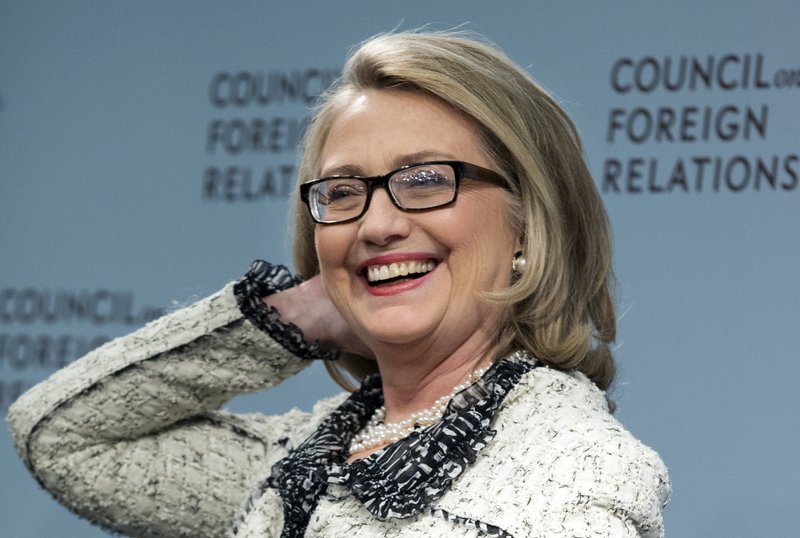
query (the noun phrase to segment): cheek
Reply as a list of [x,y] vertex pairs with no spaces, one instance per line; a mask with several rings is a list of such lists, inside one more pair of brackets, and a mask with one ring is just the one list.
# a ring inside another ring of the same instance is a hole
[[343,257],[344,250],[337,239],[336,231],[327,227],[317,225],[314,239],[315,247],[320,266],[320,270],[324,277],[332,271],[336,266],[339,258]]
[[325,291],[329,299],[333,302],[337,309],[339,308],[339,302],[338,298],[341,293],[333,278],[336,273],[334,257],[336,250],[332,248],[331,242],[326,233],[320,233],[318,230],[315,234],[315,247],[319,264],[320,274]]
[[314,235],[314,244],[315,250],[320,267],[321,271],[324,264],[325,253],[323,247],[324,245],[320,236],[319,225],[317,225]]
[[455,264],[454,270],[459,274],[459,278],[469,289],[486,291],[504,288],[509,285],[511,277],[511,265],[516,242],[506,222],[501,218],[486,219],[480,226],[471,230],[471,233],[459,247],[458,252],[454,252]]
[[351,243],[346,234],[334,228],[317,225],[315,232],[315,247],[319,263],[323,283],[330,298],[336,303],[338,298],[343,292],[343,276],[347,273],[345,263],[349,247]]
[[505,199],[502,193],[493,192],[489,193],[481,192],[484,198],[479,198],[476,193],[468,192],[464,197],[467,202],[462,207],[463,211],[455,214],[445,229],[454,230],[453,239],[458,242],[455,247],[473,260],[476,268],[486,269],[497,264],[508,262],[509,267],[515,247],[519,242],[516,238],[511,226]]

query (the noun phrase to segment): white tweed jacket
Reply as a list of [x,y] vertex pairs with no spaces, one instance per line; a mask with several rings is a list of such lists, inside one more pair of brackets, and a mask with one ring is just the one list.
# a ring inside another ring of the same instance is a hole
[[[104,345],[34,387],[11,406],[8,421],[18,453],[38,481],[66,506],[94,523],[133,537],[221,537],[235,532],[237,537],[280,537],[283,526],[282,500],[275,489],[263,486],[272,466],[312,433],[322,420],[347,397],[343,394],[319,402],[310,413],[296,410],[277,416],[231,414],[219,408],[234,395],[268,388],[307,366],[242,317],[229,285],[217,294],[153,322],[138,331]],[[430,509],[409,518],[378,520],[342,485],[332,484],[315,509],[304,535],[311,537],[481,537],[487,524],[513,537],[663,536],[662,511],[671,490],[666,470],[658,455],[635,439],[608,412],[604,395],[585,376],[541,367],[527,372],[502,402],[492,425],[497,434]]]

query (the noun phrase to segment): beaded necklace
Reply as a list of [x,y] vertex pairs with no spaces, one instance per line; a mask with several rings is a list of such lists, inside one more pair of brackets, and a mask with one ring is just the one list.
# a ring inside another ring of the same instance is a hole
[[487,371],[489,367],[484,367],[473,372],[461,383],[455,387],[450,393],[437,399],[432,406],[412,414],[406,419],[392,423],[384,422],[386,411],[385,404],[377,408],[367,424],[352,439],[349,446],[349,454],[355,454],[373,448],[393,443],[408,436],[411,432],[428,427],[440,421],[449,402],[454,396],[474,383]]

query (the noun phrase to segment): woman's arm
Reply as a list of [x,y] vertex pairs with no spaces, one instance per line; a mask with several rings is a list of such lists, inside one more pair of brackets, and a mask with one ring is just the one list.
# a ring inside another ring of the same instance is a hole
[[38,481],[60,501],[93,522],[135,536],[223,536],[252,485],[313,428],[316,419],[296,410],[281,417],[240,417],[215,410],[234,395],[270,387],[308,365],[243,318],[230,285],[217,294],[153,322],[127,336],[109,342],[35,386],[11,407],[8,419],[17,451]]

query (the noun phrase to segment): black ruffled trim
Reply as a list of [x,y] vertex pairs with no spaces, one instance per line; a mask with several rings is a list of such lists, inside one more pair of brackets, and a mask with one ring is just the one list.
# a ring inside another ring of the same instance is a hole
[[450,489],[453,481],[475,462],[477,455],[497,433],[490,427],[503,400],[524,374],[537,365],[523,353],[516,353],[510,357],[499,361],[488,370],[482,379],[458,394],[450,401],[441,422],[418,431],[378,452],[349,464],[345,462],[350,441],[383,402],[379,375],[369,376],[358,390],[328,417],[303,444],[274,466],[270,485],[276,488],[283,499],[284,521],[283,538],[299,537],[303,535],[313,512],[329,483],[343,484],[376,518],[408,518],[430,509],[430,505]]
[[306,341],[302,330],[294,323],[282,321],[277,308],[267,306],[261,299],[266,296],[292,287],[302,283],[302,279],[293,275],[284,265],[273,265],[262,260],[256,260],[242,279],[235,284],[233,289],[239,309],[248,320],[291,353],[301,358],[309,360],[313,359],[334,360],[338,359],[339,351],[324,351],[318,342],[310,343]]
[[327,488],[327,471],[330,466],[345,461],[348,455],[347,448],[352,438],[368,421],[376,409],[383,404],[383,398],[380,375],[374,374],[365,378],[360,389],[354,393],[323,421],[314,433],[295,450],[274,465],[268,485],[277,489],[282,497],[284,513],[284,526],[281,537],[290,538],[303,536],[311,516],[321,497]]
[[487,536],[499,538],[514,538],[512,535],[501,528],[472,518],[454,515],[442,509],[432,509],[428,511],[433,515],[455,523],[475,528],[483,534]]

